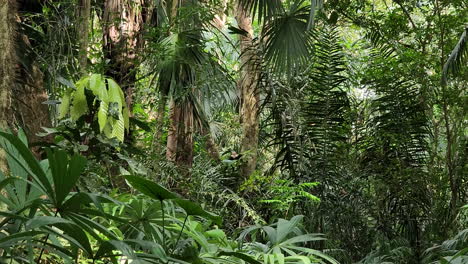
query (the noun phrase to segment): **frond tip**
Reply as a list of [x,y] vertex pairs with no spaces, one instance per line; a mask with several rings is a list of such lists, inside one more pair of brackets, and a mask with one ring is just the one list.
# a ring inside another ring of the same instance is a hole
[[450,72],[454,75],[459,73],[464,62],[466,62],[468,57],[468,44],[467,46],[468,38],[468,26],[466,24],[465,29],[460,38],[460,39],[455,47],[452,51],[449,57],[444,65],[442,75],[442,85],[446,86],[447,82],[448,76]]

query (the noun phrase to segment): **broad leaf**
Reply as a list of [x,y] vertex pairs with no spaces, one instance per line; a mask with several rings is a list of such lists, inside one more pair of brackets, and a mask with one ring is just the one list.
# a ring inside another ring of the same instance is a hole
[[188,215],[196,216],[200,216],[211,220],[218,225],[221,225],[222,219],[221,217],[206,211],[198,204],[188,200],[184,199],[175,199],[174,201],[182,208],[185,210]]
[[142,193],[154,199],[158,200],[175,199],[179,197],[175,194],[176,193],[171,192],[160,185],[154,182],[137,176],[131,175],[126,175],[125,178],[130,185]]

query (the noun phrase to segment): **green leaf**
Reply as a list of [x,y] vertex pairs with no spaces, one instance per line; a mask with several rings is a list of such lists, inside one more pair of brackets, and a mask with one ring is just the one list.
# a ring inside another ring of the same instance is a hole
[[20,179],[13,177],[11,177],[5,178],[3,173],[0,170],[0,191],[6,186],[14,182],[15,181]]
[[73,94],[72,105],[70,110],[70,114],[73,121],[75,121],[88,111],[88,107],[85,92],[85,88],[87,84],[88,80],[88,77],[77,82],[76,87],[77,85],[77,89]]
[[247,262],[247,263],[254,264],[262,264],[262,263],[256,260],[250,256],[246,254],[238,252],[229,252],[223,251],[219,253],[219,256],[232,256]]
[[125,122],[122,113],[119,113],[119,119],[113,121],[112,128],[112,132],[111,137],[115,137],[116,138],[121,142],[125,141],[124,140],[125,130]]
[[108,255],[113,255],[112,251],[114,250],[118,250],[119,251],[125,256],[133,263],[146,263],[140,261],[137,256],[133,249],[126,243],[124,241],[114,240],[109,240],[102,243],[97,253],[96,254],[95,258],[99,259]]
[[61,119],[65,118],[69,111],[70,107],[70,102],[71,98],[72,90],[67,90],[62,98],[61,105],[60,103],[59,110],[59,114],[58,118]]
[[69,220],[58,217],[46,216],[38,216],[26,222],[26,229],[35,229],[44,226],[49,226],[60,223],[71,223]]
[[75,89],[76,89],[75,85],[70,81],[61,76],[58,76],[56,79],[58,82],[70,88]]
[[53,151],[49,149],[47,151],[49,163],[54,183],[54,188],[55,192],[56,202],[55,207],[60,208],[63,202],[72,189],[75,185],[79,177],[83,172],[87,162],[85,158],[79,155],[75,154],[69,160],[68,155],[65,151],[61,150]]
[[303,217],[302,215],[298,215],[293,217],[289,220],[281,219],[278,220],[277,231],[277,242],[280,242],[284,240],[287,236],[289,233],[293,232],[294,228],[298,226],[298,224],[302,221]]
[[119,113],[120,111],[121,113],[124,101],[124,98],[121,97],[122,91],[118,84],[113,80],[108,78],[107,80],[109,89],[108,94],[108,101],[117,103],[119,108]]
[[154,199],[158,200],[175,199],[179,197],[175,194],[176,193],[171,192],[160,185],[154,182],[137,176],[131,175],[126,175],[125,178],[130,185],[142,193]]
[[215,229],[207,231],[204,233],[209,237],[220,239],[222,239],[226,237],[226,235],[224,231],[220,229]]
[[98,112],[98,121],[101,134],[106,126],[108,117],[108,108],[109,106],[107,102],[101,100],[100,105]]
[[198,204],[188,200],[184,199],[175,199],[174,201],[182,208],[185,210],[188,215],[196,216],[200,216],[211,220],[218,225],[221,225],[222,221],[221,217],[206,211]]
[[8,133],[0,132],[0,137],[6,140],[10,144],[18,151],[19,155],[15,154],[12,149],[6,148],[4,140],[0,140],[0,144],[11,157],[13,159],[28,173],[32,176],[44,193],[48,194],[50,199],[54,199],[52,186],[50,182],[42,168],[31,152],[18,137]]
[[302,243],[312,241],[316,241],[325,240],[325,238],[321,237],[321,234],[304,234],[306,235],[301,235],[288,239],[281,243],[282,244],[286,245],[298,243]]
[[55,223],[56,227],[57,227],[64,232],[57,232],[53,229],[46,226],[45,227],[49,232],[57,235],[64,238],[72,244],[78,247],[88,254],[89,256],[93,256],[93,251],[88,237],[82,228],[75,224],[76,223],[71,224],[65,223]]
[[289,246],[287,248],[298,251],[301,251],[305,253],[308,253],[314,256],[319,257],[323,259],[328,261],[330,263],[334,264],[338,264],[338,262],[333,258],[325,254],[320,251],[308,248],[302,247]]
[[35,236],[37,235],[44,234],[44,232],[40,231],[26,231],[28,232],[23,232],[10,235],[0,239],[0,248],[7,248],[15,243],[15,242],[25,240],[31,239]]
[[90,78],[89,84],[90,84],[89,88],[93,93],[99,100],[104,102],[108,102],[108,94],[104,80],[100,74],[92,74]]

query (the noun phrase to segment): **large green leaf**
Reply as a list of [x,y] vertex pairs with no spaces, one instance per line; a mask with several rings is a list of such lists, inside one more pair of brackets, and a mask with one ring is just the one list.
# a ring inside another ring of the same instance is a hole
[[72,90],[67,90],[63,96],[59,108],[59,114],[58,118],[61,119],[65,118],[69,111],[71,98],[72,92]]
[[112,123],[112,132],[111,137],[115,137],[116,138],[120,141],[122,142],[124,141],[125,131],[125,123],[124,118],[121,112],[119,112],[119,117],[116,121],[115,118]]
[[54,234],[65,239],[73,245],[81,249],[86,252],[88,256],[93,256],[93,252],[89,238],[83,229],[78,225],[74,223],[73,224],[65,223],[55,223],[54,225],[61,230],[61,232],[47,226],[42,227],[50,233]]
[[101,100],[98,112],[98,120],[100,131],[100,132],[104,132],[103,131],[106,126],[108,118],[108,110],[109,106],[107,102]]
[[88,77],[77,82],[76,87],[77,85],[77,89],[72,95],[72,105],[70,109],[70,113],[72,120],[76,121],[79,118],[88,111],[88,107],[85,93],[85,89],[88,82]]
[[182,208],[185,210],[188,215],[199,216],[212,220],[215,224],[221,225],[222,221],[221,217],[206,211],[198,204],[194,202],[184,199],[175,199],[174,201]]
[[50,216],[38,216],[27,221],[25,227],[30,230],[36,229],[43,226],[50,226],[55,224],[64,223],[69,224],[72,222],[68,220],[63,218]]
[[5,142],[2,140],[0,140],[0,144],[3,149],[9,154],[12,159],[16,161],[18,165],[22,167],[24,170],[30,174],[44,193],[48,194],[51,199],[56,198],[52,195],[54,194],[52,186],[43,169],[39,163],[28,148],[19,138],[11,134],[3,132],[0,132],[0,138],[4,139],[16,149],[18,153],[14,152],[11,148],[7,148]]
[[107,79],[108,87],[109,87],[108,94],[108,101],[110,102],[114,102],[118,104],[118,108],[119,112],[121,112],[125,101],[123,97],[122,96],[122,91],[118,84],[113,80],[111,79]]
[[62,150],[57,150],[53,151],[48,148],[47,154],[54,184],[54,188],[56,201],[55,207],[59,208],[61,207],[65,199],[75,185],[79,177],[83,172],[86,165],[86,159],[82,156],[74,154],[70,159],[67,153]]
[[277,235],[276,239],[278,239],[274,242],[278,243],[282,242],[285,238],[286,239],[289,234],[293,233],[294,229],[299,225],[303,218],[303,216],[302,215],[298,215],[293,217],[289,220],[281,219],[278,220],[277,229],[276,235]]
[[96,97],[98,99],[104,102],[108,102],[108,93],[106,87],[105,81],[102,76],[103,75],[97,74],[93,74],[90,78],[89,83],[89,87],[90,89]]
[[179,197],[175,194],[176,193],[171,192],[165,188],[158,184],[152,181],[150,181],[141,177],[136,176],[132,175],[126,175],[125,178],[127,180],[130,185],[142,193],[154,199],[158,200],[175,199]]
[[7,248],[10,246],[14,245],[16,242],[24,240],[29,240],[33,238],[33,237],[45,233],[42,231],[25,231],[27,232],[22,232],[10,235],[0,239],[0,248]]

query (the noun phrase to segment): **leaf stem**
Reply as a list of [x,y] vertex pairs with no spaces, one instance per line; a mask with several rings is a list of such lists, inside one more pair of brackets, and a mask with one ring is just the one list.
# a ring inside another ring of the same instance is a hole
[[163,200],[162,199],[160,200],[162,215],[162,227],[163,232],[162,234],[163,244],[163,248],[166,252],[167,247],[165,241],[165,213]]
[[188,213],[184,220],[181,231],[179,233],[178,237],[176,241],[176,243],[174,247],[174,248],[173,252],[177,246],[178,243],[180,239],[185,226],[187,220],[189,216]]
[[[45,249],[45,245],[49,237],[50,233],[48,233],[43,242],[43,246],[41,250],[40,254],[37,260],[37,263],[39,264],[41,260],[43,253]],[[54,216],[55,217],[57,216],[58,212],[58,210],[56,210]]]

